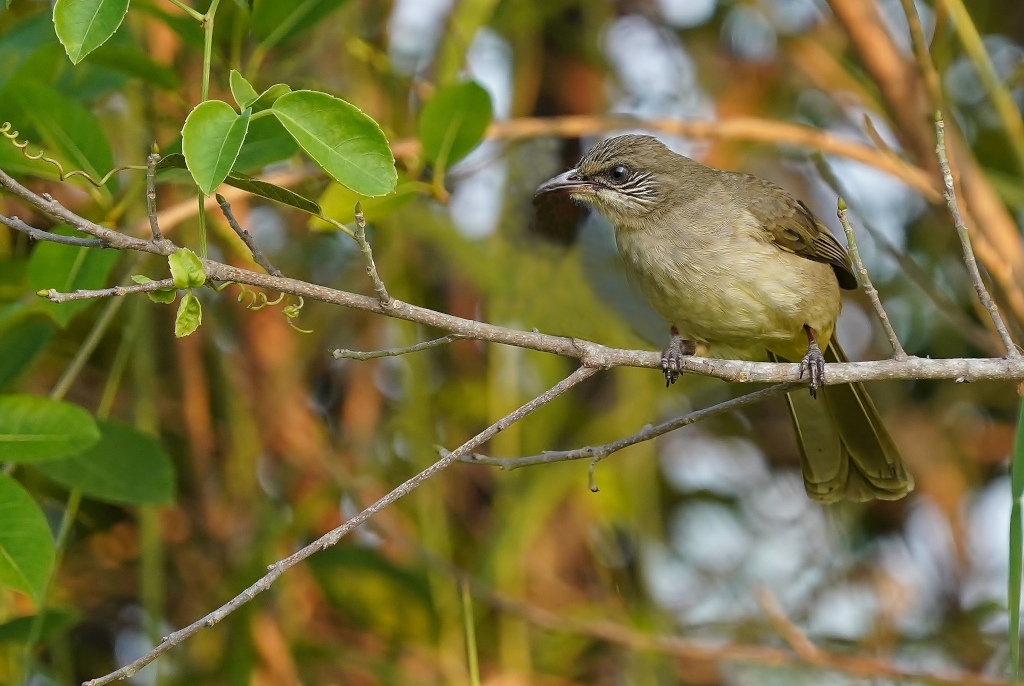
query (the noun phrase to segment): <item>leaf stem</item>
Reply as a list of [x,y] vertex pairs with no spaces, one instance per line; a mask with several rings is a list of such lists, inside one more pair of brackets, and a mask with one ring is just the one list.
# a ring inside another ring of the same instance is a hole
[[170,2],[185,12],[194,19],[201,23],[204,19],[204,15],[201,13],[190,7],[179,0],[170,0]]
[[[220,0],[213,0],[206,14],[202,16],[201,22],[204,32],[203,72],[201,88],[201,102],[206,102],[209,97],[210,74],[212,58],[212,47],[216,12],[218,8]],[[202,190],[198,190],[199,248],[200,257],[207,258],[207,251],[206,219],[205,208],[205,197]]]

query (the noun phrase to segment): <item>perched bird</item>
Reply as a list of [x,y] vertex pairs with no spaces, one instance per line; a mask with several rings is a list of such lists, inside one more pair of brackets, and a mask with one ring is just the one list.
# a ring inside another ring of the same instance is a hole
[[715,169],[675,153],[651,136],[623,135],[604,140],[584,155],[577,167],[545,182],[537,191],[538,202],[552,194],[567,194],[576,202],[593,207],[614,225],[617,246],[628,272],[654,309],[671,324],[670,339],[661,359],[667,386],[681,374],[683,356],[695,354],[728,358],[800,361],[802,374],[809,375],[810,391],[791,391],[786,397],[801,450],[804,484],[809,497],[826,504],[841,500],[900,499],[914,488],[913,481],[863,384],[843,384],[822,388],[825,362],[847,361],[833,334],[841,308],[840,289],[855,289],[857,284],[847,252],[804,204],[774,184],[754,176]]

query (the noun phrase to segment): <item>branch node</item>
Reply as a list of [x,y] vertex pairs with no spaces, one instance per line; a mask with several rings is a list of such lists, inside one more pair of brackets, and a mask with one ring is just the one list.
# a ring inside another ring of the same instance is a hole
[[571,338],[572,345],[579,353],[578,358],[583,366],[595,369],[608,369],[613,365],[609,358],[606,347],[586,340],[575,338]]
[[600,492],[596,482],[596,466],[602,461],[611,454],[607,450],[590,447],[583,449],[593,455],[588,467],[588,486],[590,491],[594,493]]

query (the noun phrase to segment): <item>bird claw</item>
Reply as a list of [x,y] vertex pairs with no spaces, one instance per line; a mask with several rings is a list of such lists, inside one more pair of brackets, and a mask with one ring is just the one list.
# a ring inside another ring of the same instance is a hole
[[816,399],[818,389],[824,385],[824,370],[825,362],[823,354],[816,342],[811,342],[809,346],[808,351],[801,361],[800,366],[800,378],[803,379],[806,372],[809,382],[809,388],[811,397]]
[[682,375],[684,370],[683,363],[684,357],[695,354],[695,347],[692,342],[684,339],[679,335],[678,330],[673,327],[670,340],[668,344],[662,353],[661,366],[666,382],[666,388],[673,384]]

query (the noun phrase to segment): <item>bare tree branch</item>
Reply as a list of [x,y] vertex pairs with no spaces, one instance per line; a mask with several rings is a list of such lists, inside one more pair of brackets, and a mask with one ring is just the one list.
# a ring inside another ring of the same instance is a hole
[[234,216],[229,203],[219,192],[216,197],[219,206],[229,225],[248,248],[255,262],[269,274],[276,276],[282,276],[282,272],[274,267],[258,247],[250,233],[241,227]]
[[[994,338],[991,331],[978,324],[975,320],[964,313],[958,303],[934,284],[929,274],[910,256],[901,250],[880,230],[861,217],[861,225],[870,235],[873,241],[893,259],[897,262],[903,275],[913,282],[934,305],[937,313],[947,319],[959,333],[980,349],[998,356],[1003,349],[1000,342]],[[814,160],[816,168],[824,181],[840,196],[847,196],[844,185],[836,176],[829,165],[821,155],[815,155]]]
[[39,291],[39,295],[46,297],[50,302],[59,303],[132,294],[145,293],[175,288],[173,278],[138,284],[116,286],[109,288],[97,290],[85,290],[81,289],[68,293],[62,293],[52,289]]
[[23,233],[35,240],[52,242],[64,245],[91,248],[104,248],[109,247],[103,240],[94,238],[82,238],[51,233],[28,225],[17,216],[7,217],[0,214],[0,222],[13,230]]
[[902,360],[908,357],[896,334],[880,300],[879,294],[871,282],[867,270],[862,261],[853,228],[848,218],[848,208],[845,201],[840,196],[839,201],[837,215],[847,237],[850,257],[857,272],[857,278],[861,286],[871,302],[880,320],[894,353],[894,359]]
[[774,593],[768,588],[763,586],[756,591],[756,599],[772,626],[793,650],[800,659],[809,664],[821,666],[826,660],[822,652],[792,621],[786,614]]
[[548,390],[491,425],[450,453],[403,483],[344,523],[288,557],[269,566],[266,574],[230,601],[201,619],[169,635],[150,652],[129,664],[107,675],[85,682],[82,686],[98,686],[131,677],[158,657],[204,628],[213,626],[269,588],[284,572],[319,551],[333,546],[346,535],[384,509],[451,465],[478,446],[599,371],[597,367],[581,366],[570,375]]
[[[360,310],[368,311],[445,330],[473,339],[521,347],[578,359],[586,365],[598,367],[628,366],[660,369],[660,354],[653,351],[615,349],[585,340],[516,330],[467,319],[410,304],[394,299],[386,306],[377,298],[342,291],[286,277],[277,277],[205,259],[201,261],[208,279],[219,282],[235,282]],[[1024,378],[1024,358],[1018,355],[1005,358],[961,358],[938,360],[910,357],[905,360],[888,360],[829,364],[827,373],[830,384],[860,381],[908,379],[953,379],[959,382],[987,379],[1014,380]],[[110,247],[167,256],[178,248],[170,241],[154,242],[143,240],[105,228],[76,215],[52,199],[35,194],[0,170],[0,186],[46,213],[106,242]],[[798,364],[724,360],[687,356],[683,361],[684,371],[716,377],[727,381],[749,383],[801,382]]]
[[936,150],[944,182],[944,195],[962,246],[965,261],[978,298],[989,313],[995,327],[1005,347],[1008,358],[1019,358],[1020,354],[1006,327],[996,305],[983,282],[971,243],[970,235],[960,212],[945,144],[944,123],[941,113],[936,113],[935,126],[937,141]]
[[399,356],[424,350],[449,344],[457,340],[466,339],[467,336],[456,334],[450,334],[446,336],[403,347],[364,352],[345,349],[336,349],[330,352],[335,359],[350,359],[362,361],[384,357]]
[[376,294],[382,305],[386,307],[390,306],[392,299],[388,293],[383,282],[379,276],[374,260],[371,247],[365,236],[366,221],[360,203],[356,202],[354,215],[356,227],[353,236],[361,250],[366,267],[366,271],[372,282]]
[[[799,383],[784,383],[740,396],[704,409],[698,410],[654,426],[648,425],[637,432],[606,444],[563,451],[546,451],[537,455],[507,458],[497,458],[476,453],[471,453],[459,459],[463,462],[496,466],[506,471],[534,465],[586,459],[599,461],[630,446],[653,439],[672,431],[722,413],[733,410],[798,387]],[[591,490],[595,490],[592,483]]]
[[147,156],[146,179],[146,197],[147,211],[152,237],[154,241],[162,241],[163,237],[159,226],[157,209],[156,204],[156,186],[155,182],[156,168],[160,160],[160,156],[156,149],[156,144],[154,143],[152,152]]

